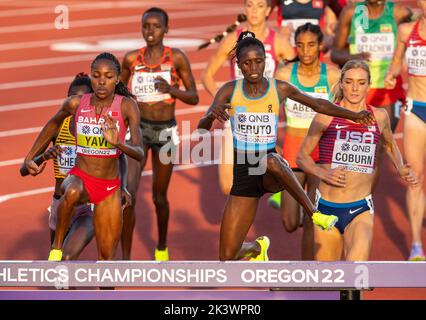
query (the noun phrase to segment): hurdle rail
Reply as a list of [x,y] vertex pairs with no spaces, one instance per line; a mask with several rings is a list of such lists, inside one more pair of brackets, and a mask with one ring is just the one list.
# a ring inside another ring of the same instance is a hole
[[237,261],[220,262],[216,261],[172,261],[168,262],[146,261],[63,261],[59,262],[41,261],[0,261],[0,287],[46,287],[60,289],[66,289],[70,287],[102,287],[163,288],[210,288],[265,289],[271,292],[286,291],[339,291],[341,300],[357,300],[361,298],[361,291],[370,290],[374,288],[426,288],[426,262],[394,262],[371,261],[353,262],[341,261],[329,262],[307,261],[279,261],[259,262]]

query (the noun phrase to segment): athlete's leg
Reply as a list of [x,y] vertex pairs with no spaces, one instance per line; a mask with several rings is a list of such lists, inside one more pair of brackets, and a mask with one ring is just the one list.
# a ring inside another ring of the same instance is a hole
[[233,148],[232,131],[230,125],[226,123],[224,129],[224,135],[221,140],[220,151],[220,162],[218,166],[219,182],[221,190],[225,195],[229,195],[233,182],[233,157],[234,153]]
[[254,197],[240,197],[230,195],[226,204],[221,224],[220,237],[219,258],[221,261],[230,260],[237,260],[246,257],[254,257],[260,254],[261,249],[259,243],[255,241],[253,242],[243,243],[250,228],[254,220],[256,214],[258,202],[258,198]]
[[140,162],[135,160],[127,156],[128,166],[128,173],[127,188],[130,193],[132,197],[132,205],[124,209],[123,214],[123,226],[121,236],[122,260],[130,260],[131,256],[131,251],[133,235],[135,224],[136,217],[135,216],[135,210],[137,199],[137,193],[139,186],[141,175],[146,163],[148,149],[144,145],[144,150],[145,158]]
[[89,196],[86,191],[83,184],[82,180],[78,177],[74,175],[69,175],[64,181],[62,185],[64,190],[63,195],[60,200],[57,213],[57,223],[55,233],[55,238],[52,245],[52,249],[62,249],[64,239],[70,225],[71,218],[74,213],[75,206],[80,203],[85,203],[89,201]]
[[272,191],[276,191],[284,189],[303,207],[310,217],[316,211],[314,206],[302,187],[291,169],[283,158],[279,155],[275,153],[269,153],[266,158],[266,173],[264,177],[264,186],[266,190]]
[[374,215],[369,212],[371,211],[365,211],[354,218],[351,222],[346,228],[344,234],[344,243],[345,259],[348,261],[367,261],[370,253],[373,234],[373,221]]
[[[301,222],[300,215],[300,205],[292,196],[286,189],[281,192],[283,206],[281,206],[281,212],[282,222],[284,227],[287,232],[294,232],[299,227]],[[293,172],[296,178],[302,187],[305,185],[306,179],[306,174],[303,172]]]
[[411,113],[405,117],[404,126],[404,134],[403,138],[404,146],[404,152],[406,160],[411,166],[418,179],[419,183],[414,187],[409,185],[407,188],[406,198],[411,227],[412,239],[412,243],[421,243],[421,233],[426,204],[424,190],[424,164],[426,157],[426,123],[414,114]]
[[169,202],[167,197],[167,193],[170,181],[171,176],[173,171],[173,163],[163,164],[160,160],[159,151],[153,149],[152,154],[153,182],[153,201],[156,209],[158,232],[158,239],[157,250],[165,250],[167,246],[167,238],[168,224],[170,211],[169,206]]
[[93,216],[87,215],[79,217],[73,222],[69,231],[64,241],[63,248],[63,260],[76,260],[79,256],[84,248],[89,244],[92,239],[94,235]]
[[327,231],[323,230],[317,226],[314,226],[314,259],[320,261],[333,261],[340,260],[342,256],[343,246],[343,238],[338,229],[334,227]]
[[120,239],[120,235],[122,230],[122,220],[121,197],[121,191],[119,189],[99,203],[100,204],[95,205],[93,221],[95,230],[98,253],[98,260],[113,260],[117,246]]
[[[314,260],[314,233],[313,224],[312,220],[304,210],[303,213],[303,226],[302,245],[301,250],[302,260]],[[307,193],[310,200],[314,203],[315,201],[316,191],[320,182],[318,178],[312,175],[307,175]]]

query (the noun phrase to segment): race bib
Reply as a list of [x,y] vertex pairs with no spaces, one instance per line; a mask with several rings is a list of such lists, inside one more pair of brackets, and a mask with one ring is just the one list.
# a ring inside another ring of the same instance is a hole
[[[316,113],[313,109],[293,100],[288,98],[286,102],[286,114],[287,118],[292,118],[307,119],[312,120]],[[325,92],[304,92],[307,94],[315,98],[319,98],[328,100],[327,88],[323,87],[316,87],[319,89],[316,91],[322,91],[321,88],[324,88]]]
[[77,146],[73,145],[57,144],[62,148],[62,152],[57,156],[57,161],[58,165],[59,173],[63,175],[67,175],[70,170],[75,166],[76,158],[76,147]]
[[234,130],[233,134],[237,144],[274,144],[276,139],[276,117],[274,113],[260,113],[236,112],[234,115]]
[[395,35],[392,33],[373,33],[369,34],[365,33],[357,33],[355,37],[355,47],[356,53],[367,52],[371,53],[371,60],[391,60],[393,56],[395,41]]
[[375,144],[349,141],[343,140],[336,140],[334,145],[332,161],[331,168],[344,167],[348,171],[367,174],[371,174],[374,170],[374,166],[376,146]]
[[[405,56],[406,57],[406,61],[408,68],[408,73],[412,75],[419,76],[426,76],[426,47],[422,46],[414,47],[411,46],[407,48]],[[415,44],[416,40],[410,40],[409,45],[410,44]]]
[[131,88],[132,92],[137,98],[137,102],[155,102],[169,99],[171,98],[170,94],[166,93],[162,93],[155,89],[155,79],[159,76],[163,78],[171,85],[171,71],[149,72],[138,72],[136,71],[133,75],[131,84]]
[[112,156],[117,155],[117,149],[109,143],[107,141],[103,135],[101,126],[96,124],[84,123],[77,123],[77,153],[88,155],[93,155]]

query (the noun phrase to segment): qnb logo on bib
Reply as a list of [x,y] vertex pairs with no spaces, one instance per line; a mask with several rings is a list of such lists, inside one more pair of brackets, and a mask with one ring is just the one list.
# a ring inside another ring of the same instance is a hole
[[155,83],[158,76],[163,78],[171,85],[171,75],[170,71],[166,71],[156,72],[135,72],[132,78],[131,87],[132,92],[137,98],[137,102],[155,102],[169,99],[171,98],[170,94],[166,93],[162,93],[155,89]]
[[336,129],[338,129],[334,145],[331,168],[344,167],[348,171],[368,174],[372,173],[374,169],[376,145],[374,142],[374,134],[371,132],[366,132],[348,131],[338,130],[348,126],[342,126],[336,125]]
[[117,150],[113,145],[109,144],[103,135],[101,126],[89,123],[77,123],[77,152],[88,155],[105,155],[109,156],[117,154]]
[[413,75],[426,76],[426,47],[422,46],[419,46],[415,47],[408,47],[406,53],[406,61],[408,68],[408,72]]
[[235,113],[234,118],[234,137],[236,141],[237,145],[244,144],[261,144],[265,145],[270,144],[274,144],[276,137],[276,118],[275,114],[267,113]]
[[61,174],[66,175],[71,169],[71,168],[75,166],[76,156],[76,149],[75,145],[65,145],[59,144],[59,145],[62,149],[62,151],[60,155],[58,155],[57,160],[59,171]]
[[371,34],[356,34],[355,42],[356,48],[357,53],[365,52],[369,52],[371,55],[371,60],[388,60],[392,59],[393,53],[394,51],[395,37],[393,33],[373,33]]

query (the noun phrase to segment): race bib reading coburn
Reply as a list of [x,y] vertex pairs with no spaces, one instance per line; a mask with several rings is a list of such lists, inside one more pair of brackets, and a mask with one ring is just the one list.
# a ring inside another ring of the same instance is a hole
[[133,76],[131,84],[132,92],[137,98],[137,102],[155,102],[169,99],[171,98],[170,94],[166,93],[162,93],[155,89],[155,79],[159,76],[166,80],[171,85],[171,75],[170,71],[148,72],[138,72],[136,71]]
[[[331,168],[344,167],[345,170],[360,173],[371,174],[374,170],[376,146],[374,143],[374,134],[371,132],[364,132],[338,131],[334,145]],[[338,129],[336,124],[336,128]]]

